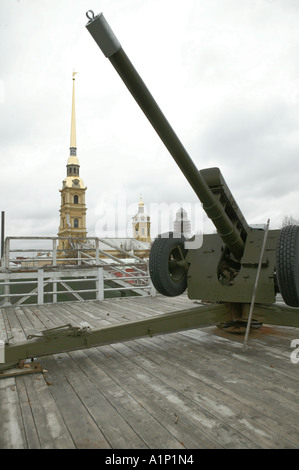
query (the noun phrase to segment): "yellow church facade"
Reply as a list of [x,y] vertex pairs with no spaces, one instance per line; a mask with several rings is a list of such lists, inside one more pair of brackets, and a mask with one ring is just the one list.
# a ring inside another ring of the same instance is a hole
[[[95,249],[95,241],[93,242],[87,238],[87,229],[86,216],[87,210],[85,198],[87,189],[80,175],[80,166],[77,154],[76,129],[75,102],[75,76],[76,72],[73,72],[73,78],[71,120],[70,153],[67,161],[66,170],[66,175],[62,183],[62,188],[59,190],[61,199],[60,204],[60,222],[58,232],[58,236],[57,257],[62,259],[59,263],[68,258],[76,257],[77,250],[84,251],[90,256],[94,257]],[[102,239],[97,242],[101,244],[100,249],[100,258],[106,258],[105,252],[117,258],[124,256],[124,250],[129,253],[133,253],[142,258],[148,258],[150,249],[150,217],[145,214],[144,209],[144,204],[140,196],[137,214],[132,218],[133,230],[133,237],[124,239]]]
[[144,203],[141,196],[140,195],[140,200],[138,206],[138,210],[137,214],[133,217],[132,221],[133,229],[133,238],[135,238],[143,242],[147,242],[149,243],[151,242],[150,233],[150,217],[145,213],[144,208]]
[[64,250],[71,249],[68,239],[80,237],[82,243],[87,235],[86,226],[86,212],[85,193],[87,188],[84,184],[83,180],[80,176],[80,167],[79,160],[77,156],[76,131],[75,106],[75,76],[76,72],[73,72],[73,79],[72,107],[71,118],[70,156],[68,157],[66,168],[66,176],[62,183],[61,195],[60,218],[60,222],[58,234],[59,239],[58,250]]

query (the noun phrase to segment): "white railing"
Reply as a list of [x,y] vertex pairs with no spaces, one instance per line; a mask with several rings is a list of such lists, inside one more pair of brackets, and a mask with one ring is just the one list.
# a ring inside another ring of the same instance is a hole
[[[90,240],[90,246],[83,248],[75,243],[77,239],[73,240],[73,249],[62,252],[57,249],[58,237],[9,237],[5,239],[4,254],[1,265],[0,276],[0,306],[19,305],[26,303],[42,305],[48,303],[70,300],[84,301],[89,300],[102,300],[107,297],[124,295],[129,291],[129,295],[149,295],[154,296],[156,292],[152,285],[148,271],[147,261],[118,247],[109,240],[101,239],[83,238]],[[110,247],[107,251],[100,248],[100,243]],[[17,242],[17,247],[11,246]],[[71,256],[64,256],[69,254],[71,250]],[[25,246],[29,242],[31,246]]]
[[[79,265],[83,263],[90,264],[106,264],[105,258],[120,262],[119,261],[120,256],[129,257],[139,263],[146,263],[146,261],[135,254],[116,245],[109,239],[102,239],[95,237],[78,237],[74,238],[44,237],[6,237],[4,244],[3,257],[1,264],[1,269],[18,269],[20,266],[28,268],[33,267],[39,267],[43,265],[72,264]],[[57,247],[60,240],[68,241],[73,247],[61,250]],[[80,240],[85,241],[85,247],[80,246]],[[30,246],[26,246],[28,242],[32,243],[34,247]],[[16,242],[18,247],[11,246]],[[101,249],[100,245],[107,247]],[[110,253],[117,253],[117,256]],[[16,256],[11,256],[13,252]]]

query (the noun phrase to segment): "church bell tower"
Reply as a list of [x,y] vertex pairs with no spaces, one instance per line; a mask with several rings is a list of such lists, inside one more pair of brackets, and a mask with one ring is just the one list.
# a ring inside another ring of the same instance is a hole
[[[73,72],[72,78],[73,82],[72,100],[71,123],[70,155],[67,161],[66,170],[66,177],[62,183],[61,195],[60,222],[58,236],[67,238],[59,240],[58,247],[59,250],[71,249],[76,243],[84,242],[84,238],[87,234],[86,229],[86,215],[85,194],[87,187],[84,186],[84,182],[80,176],[80,167],[77,155],[76,132],[75,105],[75,76],[77,72]],[[71,240],[79,237],[79,240]]]
[[150,217],[144,213],[144,203],[142,199],[142,196],[140,196],[140,200],[138,206],[138,213],[134,216],[132,220],[133,230],[133,238],[134,238],[138,240],[146,242],[151,242],[150,233]]

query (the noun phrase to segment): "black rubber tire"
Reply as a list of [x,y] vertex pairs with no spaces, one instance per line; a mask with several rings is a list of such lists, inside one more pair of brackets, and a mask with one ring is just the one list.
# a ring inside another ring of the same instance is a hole
[[170,233],[164,234],[155,239],[151,248],[149,260],[149,270],[152,282],[157,291],[161,294],[170,297],[181,295],[187,289],[187,271],[184,267],[175,265],[175,260],[182,260],[186,255],[187,251],[184,247],[185,237],[176,238],[171,231]]
[[299,307],[299,226],[293,225],[282,227],[278,241],[276,257],[276,274],[279,291],[285,303],[290,306],[295,307]]

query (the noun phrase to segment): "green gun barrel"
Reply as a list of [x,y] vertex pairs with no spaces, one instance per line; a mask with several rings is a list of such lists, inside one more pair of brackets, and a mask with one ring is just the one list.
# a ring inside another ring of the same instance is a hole
[[235,226],[220,202],[215,196],[202,176],[156,102],[126,54],[118,40],[105,19],[102,13],[96,16],[91,11],[86,13],[90,21],[86,25],[86,27],[104,54],[110,61],[134,98],[152,125],[202,203],[207,216],[212,220],[221,238],[237,260],[241,259],[244,251],[245,241],[240,232]]

